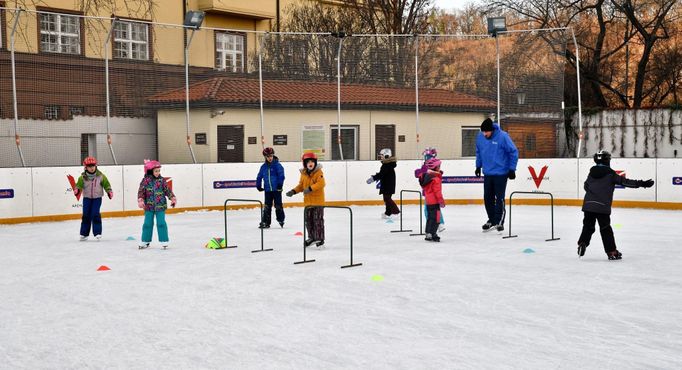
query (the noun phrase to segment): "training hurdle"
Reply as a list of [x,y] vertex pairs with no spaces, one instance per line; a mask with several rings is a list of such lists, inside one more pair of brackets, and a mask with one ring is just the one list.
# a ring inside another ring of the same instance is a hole
[[548,192],[535,191],[531,192],[525,191],[515,191],[510,194],[509,201],[509,235],[502,238],[504,239],[518,237],[518,235],[512,235],[511,229],[512,223],[512,201],[514,194],[549,195],[550,199],[551,219],[551,238],[545,241],[551,241],[560,240],[560,238],[555,238],[554,235],[554,211],[553,213],[554,199],[553,194]]
[[[223,210],[224,214],[224,228],[226,248],[237,248],[237,245],[231,246],[227,245],[228,226],[227,207],[228,202],[243,202],[258,203],[260,206],[261,221],[263,214],[263,204],[260,200],[244,199],[225,199]],[[264,241],[263,232],[264,232],[262,228],[260,228],[260,238],[261,250],[251,250],[252,253],[268,251],[272,251],[272,248],[264,249]]]
[[411,232],[411,229],[407,230],[403,230],[403,193],[417,193],[419,196],[419,233],[410,234],[410,236],[414,236],[425,235],[423,232],[423,222],[422,218],[423,201],[422,192],[415,190],[400,190],[400,230],[392,230],[391,233],[407,232]]
[[294,264],[301,264],[306,263],[315,262],[315,259],[307,260],[306,253],[307,248],[305,244],[306,236],[306,214],[308,209],[317,208],[325,208],[346,209],[349,211],[350,219],[350,263],[347,265],[341,266],[341,268],[346,268],[350,267],[361,266],[363,263],[353,263],[353,215],[351,207],[339,206],[325,206],[317,205],[315,206],[305,206],[303,214],[303,261],[294,262]]

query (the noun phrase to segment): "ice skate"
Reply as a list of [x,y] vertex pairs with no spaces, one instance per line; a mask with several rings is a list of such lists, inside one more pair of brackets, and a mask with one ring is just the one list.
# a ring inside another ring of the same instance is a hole
[[258,228],[263,229],[270,228],[270,225],[265,223],[261,222],[258,227]]
[[95,235],[96,240],[99,241],[101,240],[102,236],[100,235]]
[[164,250],[167,249],[167,248],[169,244],[168,242],[164,242],[166,243],[162,243],[161,246]]
[[440,238],[438,235],[433,235],[431,241],[436,242],[440,242],[441,239]]
[[432,235],[430,233],[426,233],[425,236],[425,240],[428,241],[432,241],[433,239]]
[[577,252],[579,257],[580,257],[584,256],[587,246],[585,243],[578,243],[578,245]]
[[497,224],[499,225],[495,225],[495,229],[496,229],[498,233],[502,233],[504,230],[504,226],[501,224]]
[[622,258],[622,254],[617,250],[616,250],[609,252],[607,255],[609,260],[621,260]]
[[81,235],[79,237],[79,241],[87,241],[88,237],[89,236],[85,236]]
[[325,244],[324,240],[317,240],[313,242],[317,248],[323,248],[324,246],[324,242]]
[[381,214],[381,219],[387,220],[385,219],[389,219],[392,217],[389,215],[387,215],[384,213]]
[[313,244],[314,240],[311,238],[309,238],[305,240],[304,245],[306,247],[307,247]]
[[488,232],[492,230],[493,230],[493,224],[489,221],[482,225],[482,231],[484,232]]
[[138,249],[145,249],[149,247],[150,245],[150,243],[148,242],[142,242],[138,245]]
[[284,226],[284,222],[279,222],[280,227],[283,228]]

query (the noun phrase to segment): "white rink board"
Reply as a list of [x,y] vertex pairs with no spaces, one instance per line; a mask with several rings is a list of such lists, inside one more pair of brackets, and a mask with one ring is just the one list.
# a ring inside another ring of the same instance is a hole
[[[263,201],[263,194],[257,191],[256,186],[246,187],[226,187],[222,186],[223,182],[229,181],[233,182],[246,181],[251,181],[255,182],[261,163],[232,163],[228,164],[222,163],[220,164],[203,164],[203,206],[222,206],[226,199],[253,199]],[[242,204],[239,202],[232,202],[229,204]]]
[[[682,202],[682,161],[675,159],[657,159],[657,182],[656,186],[657,192],[657,201],[662,202]],[[678,181],[674,181],[676,177]]]
[[[83,171],[83,167],[79,166],[75,167],[49,167],[32,169],[33,187],[33,216],[41,216],[82,213],[83,196],[79,201],[74,195],[66,175],[71,175],[77,183]],[[117,166],[98,166],[99,170],[106,175],[114,191],[114,199],[110,200],[104,195],[100,212],[123,211],[123,199],[121,198],[123,185],[121,167]]]
[[[578,165],[576,159],[520,159],[517,165],[516,180],[508,180],[506,194],[507,198],[513,191],[536,192],[548,192],[552,194],[555,199],[572,199],[577,197],[577,179]],[[543,199],[543,196],[523,194],[513,196],[516,198],[531,198]]]
[[[629,159],[613,158],[611,161],[611,168],[615,171],[624,171],[625,178],[636,180],[656,179],[656,159]],[[648,189],[642,188],[616,188],[614,194],[614,200],[638,201],[647,201],[652,202],[656,201],[656,186]],[[584,198],[585,193],[583,185],[589,174],[589,169],[595,165],[592,159],[580,159],[579,195],[578,199]]]
[[28,217],[32,217],[32,198],[31,194],[32,190],[31,168],[7,168],[5,169],[0,169],[0,189],[4,193],[13,192],[13,197],[9,198],[7,194],[0,199],[0,218]]
[[[344,201],[348,200],[347,195],[347,172],[346,162],[318,162],[322,165],[325,181],[325,201]],[[290,200],[297,202],[303,202],[302,194],[297,194]],[[296,185],[300,176],[300,171],[296,176]]]

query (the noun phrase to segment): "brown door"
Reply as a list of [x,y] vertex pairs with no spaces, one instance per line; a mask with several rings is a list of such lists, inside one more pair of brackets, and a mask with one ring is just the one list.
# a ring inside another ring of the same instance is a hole
[[244,162],[244,125],[222,125],[217,127],[218,162]]
[[395,143],[396,138],[395,133],[395,125],[375,125],[375,155],[373,159],[377,158],[378,154],[382,149],[387,148],[391,149],[393,156],[396,156]]

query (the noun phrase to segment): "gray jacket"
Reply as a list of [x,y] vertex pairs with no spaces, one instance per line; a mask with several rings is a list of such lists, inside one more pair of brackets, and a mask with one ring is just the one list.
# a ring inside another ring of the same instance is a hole
[[102,198],[105,192],[111,191],[111,187],[109,182],[106,176],[101,172],[97,170],[94,175],[93,179],[91,181],[87,175],[84,171],[79,178],[76,187],[81,190],[84,198],[89,198],[93,199],[98,198]]

